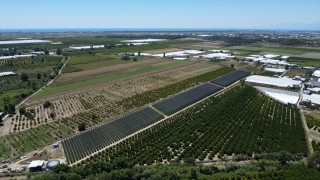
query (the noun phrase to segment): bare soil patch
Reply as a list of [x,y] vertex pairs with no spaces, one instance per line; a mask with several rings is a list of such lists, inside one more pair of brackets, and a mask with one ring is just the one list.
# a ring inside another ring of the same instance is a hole
[[292,78],[296,76],[305,76],[307,71],[306,69],[292,68],[291,68],[283,75],[286,76],[290,76],[288,77]]

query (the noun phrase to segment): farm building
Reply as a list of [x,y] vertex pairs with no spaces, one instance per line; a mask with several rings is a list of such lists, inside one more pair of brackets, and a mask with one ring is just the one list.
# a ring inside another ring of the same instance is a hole
[[292,104],[296,104],[299,99],[299,93],[295,92],[288,91],[275,89],[271,88],[262,87],[258,86],[255,86],[255,88],[261,91],[266,95],[285,104],[291,103]]
[[281,73],[285,71],[285,69],[279,68],[265,68],[264,70],[272,72],[280,72]]
[[17,44],[32,43],[50,43],[53,41],[45,40],[29,39],[22,39],[24,40],[20,40],[4,41],[0,41],[0,44]]
[[50,44],[62,44],[62,42],[53,42]]
[[256,58],[252,61],[255,62],[261,61],[260,62],[260,63],[269,64],[274,64],[275,65],[279,64],[280,61],[279,60],[275,60],[263,58],[259,57],[261,58]]
[[248,55],[251,57],[258,58],[262,57],[264,56],[258,55]]
[[164,53],[160,54],[155,54],[151,56],[156,57],[163,57],[163,55],[165,55],[167,57],[182,57],[189,56],[191,54],[198,54],[205,53],[205,51],[191,50],[186,50],[182,51],[168,52],[164,54],[163,54]]
[[[149,53],[140,53],[140,56],[151,56],[151,54]],[[135,55],[133,56],[138,56],[138,52],[137,52],[133,54]]]
[[131,44],[135,46],[140,45],[146,45],[150,43],[127,43],[127,45],[131,45]]
[[0,72],[0,78],[2,76],[15,75],[15,73],[13,72]]
[[254,57],[245,57],[246,60],[250,62],[251,62],[256,58]]
[[46,167],[43,160],[34,160],[36,161],[32,161],[29,166],[29,170],[32,172],[33,171],[40,171],[45,170]]
[[205,51],[193,50],[185,50],[184,53],[189,54],[198,54],[205,53]]
[[282,56],[279,58],[284,59],[288,59],[290,57],[288,56]]
[[229,50],[207,50],[209,51],[218,53],[219,52],[226,53],[224,52],[229,52]]
[[320,70],[316,70],[312,75],[312,76],[319,77],[320,77]]
[[34,52],[30,52],[33,54],[45,54],[45,52],[43,51],[38,51]]
[[231,56],[231,54],[221,53],[212,53],[214,54],[209,54],[198,56],[194,56],[194,58],[205,59],[215,59],[213,58],[222,59],[227,59],[231,60],[235,58],[235,56]]
[[320,90],[320,88],[316,87],[314,88],[307,88],[308,90],[318,93]]
[[20,55],[8,56],[4,56],[0,57],[0,61],[2,59],[9,59],[23,57],[28,57],[37,56],[34,54],[23,54],[25,55]]
[[316,104],[320,104],[320,95],[316,94],[306,95],[308,94],[303,94],[303,101],[311,101],[311,103]]
[[119,42],[134,43],[138,43],[151,42],[166,41],[168,40],[166,39],[139,39],[135,40],[123,40]]
[[313,87],[320,87],[320,82],[312,80],[309,80],[307,84],[307,86],[310,87],[308,85],[311,84],[312,84]]
[[280,56],[280,55],[271,54],[268,54],[264,55],[264,57],[269,58],[274,58]]
[[255,75],[247,77],[245,81],[247,82],[263,84],[272,85],[280,87],[296,87],[296,85],[300,86],[301,82],[301,81],[292,80],[292,79],[284,77],[282,78],[277,78],[264,76]]
[[104,45],[94,45],[92,46],[71,46],[68,48],[73,49],[79,49],[77,50],[81,49],[85,49],[98,48],[104,48]]
[[187,58],[178,57],[176,58],[172,58],[175,60],[186,60]]

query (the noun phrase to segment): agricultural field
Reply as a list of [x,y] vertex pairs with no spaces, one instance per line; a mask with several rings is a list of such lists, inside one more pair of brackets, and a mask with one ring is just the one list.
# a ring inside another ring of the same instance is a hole
[[81,50],[74,51],[70,51],[64,52],[64,55],[67,56],[88,55],[86,54],[101,54],[110,55],[122,53],[132,53],[140,51],[143,52],[157,50],[165,49],[170,48],[174,45],[182,44],[186,44],[190,43],[199,42],[198,40],[186,40],[184,41],[180,40],[177,40],[173,41],[169,41],[153,42],[147,45],[133,46],[115,47],[110,49],[106,48],[102,49],[97,49],[89,50],[91,49],[81,51]]
[[154,58],[146,59],[143,57],[136,62],[132,61],[127,62],[119,59],[111,60],[107,62],[103,61],[99,62],[95,62],[86,64],[70,65],[74,69],[81,69],[81,72],[66,73],[62,74],[57,80],[35,96],[36,97],[40,97],[46,95],[73,89],[80,88],[109,81],[115,80],[140,74],[164,69],[190,63],[187,61],[175,61],[171,59],[164,59]]
[[232,47],[225,48],[227,49],[234,50],[232,51],[237,51],[242,52],[240,51],[247,52],[252,52],[265,54],[269,53],[280,54],[299,55],[304,53],[306,51],[301,50],[301,51],[294,50],[292,49],[288,49],[280,47],[268,47],[260,46],[262,47],[248,46],[236,46]]
[[312,130],[319,131],[320,133],[320,119],[318,119],[310,115],[306,114],[305,114],[307,125],[309,129],[314,129]]
[[[57,75],[59,70],[62,66],[64,62],[62,57],[42,56],[37,56],[33,57],[8,59],[0,60],[0,72],[12,71],[17,75],[5,76],[0,77],[0,80],[4,82],[4,84],[0,89],[0,108],[2,109],[11,104],[16,104],[22,99],[26,97],[40,88]],[[21,76],[24,72],[27,76],[27,79],[23,80],[22,81]]]
[[[181,72],[187,71],[189,73],[179,74],[183,77],[193,75],[185,80],[180,79],[173,84],[166,85],[162,82],[155,82],[159,85],[153,86],[158,88],[136,94],[136,89],[128,88],[128,82],[125,81],[116,85],[112,83],[113,92],[116,92],[122,90],[122,94],[129,94],[132,89],[134,93],[130,96],[126,98],[120,98],[105,89],[101,89],[93,92],[81,94],[74,97],[69,96],[64,98],[51,101],[51,106],[45,109],[42,104],[39,105],[29,106],[26,110],[34,115],[34,119],[32,120],[18,114],[12,117],[13,124],[12,129],[13,134],[1,137],[0,140],[5,141],[13,135],[18,133],[27,138],[31,138],[36,128],[49,127],[45,132],[54,138],[54,140],[58,140],[66,136],[70,136],[76,132],[77,132],[79,123],[85,123],[87,128],[89,128],[101,123],[109,121],[121,115],[126,114],[149,103],[151,103],[177,93],[194,86],[228,73],[232,71],[232,69],[227,67],[219,68],[222,66],[213,65],[208,69],[212,71],[195,76],[191,71],[199,72],[199,67],[208,67],[207,63],[204,64],[198,63],[197,64],[180,69]],[[0,157],[7,157],[25,152],[31,149],[22,144],[20,146],[23,151],[14,148],[13,143],[7,143],[2,148],[6,149],[5,153]],[[48,141],[45,136],[37,136],[37,144],[49,144],[53,141]],[[162,77],[165,74],[172,77],[177,77],[177,69],[170,71],[158,75]],[[145,83],[147,79],[141,79],[138,81],[128,81],[134,84],[137,82],[141,82]],[[98,93],[103,93],[103,95],[97,96]],[[157,79],[154,75],[152,81]],[[63,130],[66,134],[59,132]],[[55,116],[50,116],[52,112]],[[174,79],[170,79],[172,83]],[[57,135],[52,135],[53,133]]]
[[[245,154],[250,157],[254,154],[269,153],[278,152],[282,150],[286,150],[294,154],[300,154],[300,156],[307,156],[307,150],[305,137],[299,112],[298,110],[273,100],[261,94],[252,87],[245,85],[238,85],[215,97],[211,97],[157,124],[146,130],[132,136],[111,147],[104,150],[87,159],[82,161],[81,164],[87,163],[91,161],[101,161],[112,162],[117,157],[125,157],[131,164],[149,165],[159,162],[170,162],[175,159],[184,160],[185,158],[194,157],[198,161],[209,160],[226,155],[230,156],[233,154]],[[89,146],[83,148],[89,148]]]
[[[149,125],[158,121],[164,117],[156,111],[149,107],[142,109],[128,115],[112,121],[103,125],[85,132],[62,141],[62,144],[66,153],[66,159],[69,164],[72,164],[78,160],[83,158],[98,150],[114,143]],[[90,144],[90,149],[85,147]]]
[[[102,122],[106,121],[121,114],[125,113],[135,108],[140,107],[148,103],[156,101],[160,98],[164,98],[171,94],[174,94],[180,91],[198,84],[200,82],[204,82],[210,80],[209,78],[213,78],[222,75],[231,71],[231,68],[222,68],[217,70],[216,70],[181,81],[164,87],[142,93],[145,90],[133,88],[129,86],[138,85],[135,83],[146,83],[147,78],[145,76],[130,82],[125,81],[118,84],[111,83],[109,87],[102,89],[77,95],[60,98],[51,102],[51,106],[48,108],[43,108],[43,103],[34,102],[39,105],[31,105],[25,110],[33,114],[33,119],[27,118],[18,114],[12,118],[13,121],[11,131],[13,132],[24,131],[24,130],[55,121],[63,121],[67,127],[76,131],[78,122],[86,122],[87,126],[90,127]],[[149,81],[155,83],[151,88],[160,87],[163,85],[168,84],[168,82],[163,81],[164,75],[171,76],[170,83],[174,82],[172,78],[175,77],[179,78],[194,75],[199,72],[200,67],[206,67],[209,65],[200,63],[192,66],[182,67],[180,70],[182,74],[177,74],[177,69],[163,72],[158,75],[163,78],[157,78],[151,75]],[[215,65],[206,70],[218,69],[220,67]],[[100,118],[91,120],[91,115],[95,115]],[[125,97],[120,95],[125,94],[129,96]],[[138,92],[141,94],[133,95]],[[169,74],[171,73],[175,73],[175,75]],[[157,96],[153,95],[157,92]],[[130,96],[130,94],[135,96]]]
[[294,78],[296,76],[298,76],[305,77],[307,73],[307,70],[306,69],[302,69],[295,67],[290,67],[284,75],[285,76],[289,76],[287,77]]
[[295,64],[298,64],[302,66],[315,66],[320,64],[320,56],[316,58],[311,58],[295,57],[290,57],[288,60],[288,62]]
[[41,126],[35,127],[22,132],[15,133],[0,137],[1,146],[0,147],[0,155],[1,159],[10,158],[10,157],[22,155],[24,153],[29,152],[35,149],[49,145],[55,142],[60,139],[65,138],[72,135],[74,131],[64,126],[59,120],[54,123],[46,124]]
[[318,151],[319,153],[320,149],[320,142],[317,142],[313,140],[312,142],[312,146],[314,151]]
[[235,71],[226,75],[215,79],[209,82],[213,83],[211,84],[216,84],[220,86],[226,87],[245,77],[249,76],[252,73],[248,71],[238,70],[239,71]]
[[153,106],[155,107],[159,110],[167,115],[171,115],[186,107],[199,101],[206,97],[207,97],[223,89],[223,88],[212,84],[206,83],[204,84],[199,86],[169,98],[159,102]]
[[189,44],[175,45],[174,46],[174,47],[186,49],[197,49],[195,50],[205,49],[209,50],[216,49],[224,48],[223,42],[212,42],[204,41],[202,42]]

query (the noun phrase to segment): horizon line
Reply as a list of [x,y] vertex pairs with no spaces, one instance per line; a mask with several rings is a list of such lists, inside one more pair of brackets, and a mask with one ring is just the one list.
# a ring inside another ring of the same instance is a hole
[[[122,31],[169,31],[173,31],[177,30],[182,31],[193,31],[191,30],[203,31],[216,30],[214,31],[221,30],[225,30],[223,31],[230,30],[236,30],[241,31],[239,30],[254,31],[313,31],[320,32],[320,30],[310,29],[286,29],[258,28],[0,28],[0,32],[15,32],[19,31],[30,32],[38,31],[47,32],[55,30],[59,30],[61,32],[66,32],[71,30],[75,30],[80,31],[80,30],[93,31],[99,30],[101,33],[103,30]],[[61,31],[63,30],[68,30],[66,31]],[[48,30],[46,31],[43,30]]]

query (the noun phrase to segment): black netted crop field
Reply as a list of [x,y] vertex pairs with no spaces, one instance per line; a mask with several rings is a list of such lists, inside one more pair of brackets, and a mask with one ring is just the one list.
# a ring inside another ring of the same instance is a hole
[[158,121],[164,117],[160,114],[151,108],[148,107],[107,123],[95,128],[79,134],[69,138],[62,141],[66,157],[68,163],[71,164],[107,146],[141,129]]
[[207,83],[197,87],[179,94],[155,104],[154,107],[155,107],[163,112],[168,115],[170,115],[194,103],[219,91],[223,89],[221,87]]
[[285,150],[297,155],[298,156],[306,156],[308,151],[305,135],[300,115],[299,110],[269,98],[260,93],[252,87],[246,85],[234,87],[216,97],[211,97],[160,123],[123,141],[122,142],[99,153],[82,162],[99,161],[113,162],[118,157],[126,157],[131,164],[152,164],[156,162],[170,161],[174,159],[182,160],[186,158],[193,157],[200,161],[207,159],[211,160],[216,156],[221,157],[225,155],[242,154],[248,155],[279,152]]
[[211,83],[216,84],[221,86],[226,87],[243,78],[251,74],[251,72],[246,71],[242,70],[238,70],[223,76],[215,79],[211,81]]

